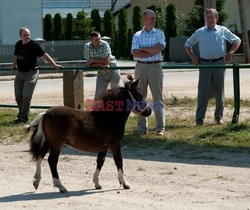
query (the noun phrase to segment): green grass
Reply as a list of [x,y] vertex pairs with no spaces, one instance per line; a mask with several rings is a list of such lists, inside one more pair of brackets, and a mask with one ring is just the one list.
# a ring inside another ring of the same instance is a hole
[[[188,97],[180,98],[172,95],[170,98],[164,98],[166,111],[167,110],[174,107],[180,107],[181,109],[179,112],[172,114],[172,117],[166,116],[166,132],[164,136],[159,136],[155,135],[154,124],[154,117],[149,117],[149,127],[150,129],[148,135],[144,136],[135,135],[137,126],[137,117],[130,117],[126,125],[126,131],[124,139],[124,143],[133,146],[133,147],[144,148],[155,146],[173,150],[173,155],[177,157],[181,157],[183,152],[194,153],[208,151],[211,149],[216,148],[226,150],[232,152],[246,151],[246,152],[250,153],[250,118],[243,123],[239,123],[233,125],[229,122],[223,125],[204,124],[204,126],[196,127],[194,123],[194,117],[184,118],[182,112],[186,110],[187,112],[195,110],[197,100]],[[234,99],[225,99],[225,107],[231,107],[233,114]],[[250,100],[240,100],[241,108],[250,108]],[[209,102],[208,107],[215,107],[215,100],[212,98]],[[214,159],[214,157],[210,155],[202,158],[209,159]],[[193,159],[200,158],[193,154]]]
[[[149,127],[150,129],[148,135],[144,136],[140,136],[136,134],[137,126],[137,117],[130,116],[126,125],[125,135],[123,139],[123,144],[138,148],[160,147],[164,149],[172,150],[172,156],[181,157],[184,153],[188,153],[193,159],[200,158],[196,153],[209,151],[214,148],[221,149],[232,152],[245,152],[250,153],[250,119],[247,119],[242,123],[232,125],[230,122],[220,126],[211,124],[205,124],[204,126],[196,127],[194,123],[194,117],[183,117],[183,111],[192,112],[195,110],[197,100],[189,98],[179,98],[172,96],[171,98],[165,100],[166,110],[176,107],[181,107],[178,111],[170,116],[166,116],[166,131],[164,136],[156,136],[154,128],[154,117],[149,117]],[[11,122],[16,118],[16,109],[0,109],[0,142],[6,139],[12,139],[16,141],[21,141],[25,139],[25,137],[22,133],[22,125],[14,126]],[[241,101],[241,107],[250,108],[250,101],[248,100]],[[226,100],[225,106],[233,107],[233,100]],[[32,112],[30,116],[30,122],[37,114]],[[210,155],[202,157],[205,159],[213,159],[214,157]],[[210,100],[209,106],[214,106],[214,100]]]
[[[187,107],[192,107],[196,106],[197,100],[195,98],[191,98],[186,96],[182,98],[178,98],[177,96],[171,95],[171,97],[169,98],[164,97],[164,102],[166,106],[172,106],[176,107],[185,105]],[[248,99],[244,99],[240,100],[241,107],[250,107],[250,100]],[[234,100],[230,98],[229,99],[225,99],[225,108],[226,106],[233,107],[234,105]],[[213,98],[209,100],[209,102],[208,106],[214,106],[215,104],[215,99]]]
[[[149,116],[149,125],[150,129],[148,135],[144,136],[136,135],[137,119],[136,117],[129,117],[126,127],[126,131],[124,139],[124,143],[136,147],[141,148],[145,148],[153,146],[166,148],[175,151],[174,155],[178,156],[178,151],[186,150],[196,152],[203,152],[212,148],[221,148],[229,151],[233,151],[237,152],[243,150],[250,151],[250,120],[246,121],[247,122],[232,125],[231,123],[224,124],[219,126],[210,124],[198,127],[194,126],[193,119],[169,118],[166,119],[166,131],[164,136],[156,136],[154,129],[154,118]],[[214,157],[207,157],[208,159],[212,159]]]
[[[17,114],[15,109],[0,109],[0,142],[1,142],[5,139],[11,139],[14,141],[20,141],[24,140],[25,136],[23,133],[23,125],[25,124],[21,124],[16,126],[12,124],[13,120],[16,119],[16,114]],[[36,115],[37,114],[33,113],[30,116],[31,121]]]

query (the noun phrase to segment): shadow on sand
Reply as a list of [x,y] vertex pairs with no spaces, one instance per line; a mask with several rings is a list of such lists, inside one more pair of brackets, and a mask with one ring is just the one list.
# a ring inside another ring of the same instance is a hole
[[67,193],[52,192],[40,193],[36,193],[35,191],[31,192],[21,193],[23,194],[18,194],[2,197],[0,197],[0,203],[8,203],[22,201],[44,200],[51,200],[61,198],[75,197],[88,195],[92,194],[105,193],[105,192],[121,190],[121,189],[104,190],[86,189],[87,190],[71,191]]
[[[234,167],[239,167],[250,168],[250,149],[244,149],[231,150],[227,148],[211,148],[204,146],[198,146],[190,145],[187,143],[182,142],[176,143],[170,144],[163,147],[158,147],[152,146],[145,148],[137,148],[126,144],[122,146],[122,157],[125,159],[129,159],[151,161],[159,161],[164,162],[183,163],[192,164],[209,165],[216,165]],[[77,155],[90,156],[97,157],[97,153],[88,153],[76,150],[70,147],[64,146],[61,152],[64,155]],[[106,156],[112,158],[112,153],[109,151]],[[144,138],[143,141],[151,141],[151,139]]]

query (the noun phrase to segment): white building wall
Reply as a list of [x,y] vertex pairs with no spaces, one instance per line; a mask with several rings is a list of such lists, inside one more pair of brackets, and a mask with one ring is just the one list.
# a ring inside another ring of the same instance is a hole
[[2,5],[0,2],[0,43],[1,45],[2,36],[2,32],[3,24],[2,19],[3,21],[2,9]]
[[[236,24],[239,32],[241,31],[240,19],[239,12],[238,1],[234,0],[227,0],[225,6],[225,11],[228,15],[229,16],[227,20],[224,25],[228,27],[228,26],[232,24]],[[246,16],[246,26],[249,31],[250,29],[250,1],[248,0],[244,0],[244,4],[245,8],[244,8]]]
[[31,32],[31,39],[39,38],[43,38],[42,19],[42,0],[1,0],[0,13],[0,44],[13,44],[20,39],[19,34],[19,29],[24,26],[29,28]]

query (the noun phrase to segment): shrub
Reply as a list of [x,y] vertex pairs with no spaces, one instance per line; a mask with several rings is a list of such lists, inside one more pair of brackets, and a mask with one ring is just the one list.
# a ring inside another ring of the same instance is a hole
[[46,14],[43,22],[43,38],[48,41],[53,39],[53,30],[52,32],[53,28],[52,18],[51,14]]

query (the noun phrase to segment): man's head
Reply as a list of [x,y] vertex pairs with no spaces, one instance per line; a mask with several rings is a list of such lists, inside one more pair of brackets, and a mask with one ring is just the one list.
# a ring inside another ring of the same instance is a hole
[[217,10],[212,8],[207,8],[204,13],[204,16],[205,22],[209,28],[214,28],[219,18]]
[[149,9],[146,9],[143,13],[143,20],[146,31],[148,31],[153,30],[151,29],[155,26],[156,22],[156,15],[154,11]]
[[24,27],[23,27],[19,30],[19,34],[22,41],[22,44],[27,44],[30,40],[30,30],[28,28]]
[[99,32],[92,32],[90,35],[90,40],[94,48],[96,48],[100,46],[101,46],[101,36]]

